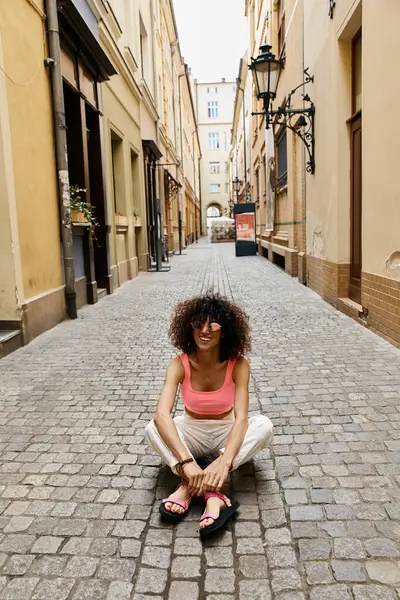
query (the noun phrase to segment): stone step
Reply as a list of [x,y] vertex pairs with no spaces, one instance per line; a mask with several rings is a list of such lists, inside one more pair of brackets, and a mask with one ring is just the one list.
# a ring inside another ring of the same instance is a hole
[[0,330],[0,358],[4,357],[22,346],[22,335],[20,330]]

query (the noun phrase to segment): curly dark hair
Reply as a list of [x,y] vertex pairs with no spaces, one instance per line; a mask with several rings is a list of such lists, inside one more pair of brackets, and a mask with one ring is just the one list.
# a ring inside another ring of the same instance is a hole
[[246,351],[251,351],[251,339],[248,315],[238,306],[219,294],[209,290],[205,295],[192,298],[177,304],[169,330],[169,336],[174,346],[188,355],[196,351],[196,346],[193,333],[192,323],[196,321],[204,321],[208,320],[217,322],[221,325],[220,362],[237,359]]

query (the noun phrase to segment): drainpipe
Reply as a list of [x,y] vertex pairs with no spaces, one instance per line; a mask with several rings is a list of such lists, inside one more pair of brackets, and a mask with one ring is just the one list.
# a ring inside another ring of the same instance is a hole
[[58,23],[57,0],[46,0],[47,12],[47,20],[49,51],[49,57],[46,62],[51,69],[51,77],[53,112],[57,169],[57,175],[61,224],[61,233],[63,248],[63,254],[65,289],[67,312],[70,319],[77,319],[74,261],[73,254],[73,241],[70,216],[70,202],[69,181],[65,111],[61,65],[60,35]]
[[[162,267],[162,250],[164,234],[163,193],[163,169],[157,168],[157,175],[154,178],[158,185],[158,189],[153,189],[153,194],[152,203],[154,215],[154,219],[155,225],[157,220],[157,196],[158,194],[160,213],[160,225],[163,231],[159,232],[160,244],[158,238],[155,240],[157,252],[156,253],[156,270],[159,271]],[[157,146],[160,150],[160,117],[158,104],[159,100],[158,87],[158,78],[156,54],[155,30],[153,26],[151,30],[152,34],[151,47],[152,53],[153,75],[153,83],[154,103],[157,115],[156,126],[156,140]],[[152,26],[154,23],[156,15],[154,5],[154,0],[150,0],[150,15]],[[157,253],[161,255],[161,259],[157,259]],[[159,166],[159,160],[157,160],[157,167]]]
[[[179,107],[180,129],[180,156],[182,172],[183,173],[184,166],[183,163],[183,140],[182,117],[182,104],[181,81],[182,77],[186,76],[186,69],[184,73],[179,74],[178,78],[179,98]],[[181,203],[178,195],[178,220],[179,242],[179,254],[182,255],[182,222]],[[175,109],[174,112],[175,115]]]

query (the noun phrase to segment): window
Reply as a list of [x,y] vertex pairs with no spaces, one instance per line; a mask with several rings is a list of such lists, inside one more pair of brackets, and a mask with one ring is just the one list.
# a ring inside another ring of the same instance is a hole
[[210,193],[220,193],[220,184],[212,183],[214,184],[210,184]]
[[356,36],[353,41],[353,54],[352,58],[353,84],[353,94],[352,105],[353,114],[361,110],[362,106],[362,37],[360,31]]
[[215,93],[218,93],[218,87],[215,87]]
[[207,91],[208,95],[210,93],[210,89],[208,86]]
[[115,213],[126,214],[126,209],[124,205],[125,194],[124,185],[125,174],[124,171],[124,161],[123,144],[122,140],[115,132],[111,130],[111,148],[112,166],[114,210]]
[[281,56],[285,45],[285,13],[284,0],[279,0],[278,24],[278,56]]
[[209,133],[209,148],[212,149],[219,149],[220,147],[219,137],[219,133]]
[[225,193],[228,194],[229,194],[229,183],[225,183]]
[[220,172],[220,163],[218,162],[210,162],[210,173],[213,174],[219,174]]
[[208,102],[208,118],[212,118],[213,119],[218,117],[218,102],[216,101],[211,101],[213,102]]
[[277,180],[278,186],[283,186],[287,184],[287,141],[286,128],[284,128],[282,132],[278,136],[276,142],[276,148],[277,170]]
[[143,21],[140,15],[140,42],[141,64],[141,72],[143,80],[147,80],[149,71],[149,42],[147,33]]
[[224,150],[228,151],[228,139],[227,134],[228,133],[224,132]]

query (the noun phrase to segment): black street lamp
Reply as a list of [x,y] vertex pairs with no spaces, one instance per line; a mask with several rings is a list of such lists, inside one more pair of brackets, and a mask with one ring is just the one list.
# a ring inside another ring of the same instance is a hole
[[302,140],[308,152],[307,171],[313,175],[315,171],[315,136],[314,123],[315,107],[308,94],[302,93],[303,102],[310,104],[300,109],[291,108],[291,100],[293,95],[306,84],[314,81],[314,77],[309,75],[307,68],[304,72],[305,80],[289,94],[286,104],[274,110],[271,109],[271,100],[275,100],[280,73],[284,66],[283,60],[277,58],[271,51],[271,46],[263,44],[260,48],[260,54],[256,59],[252,58],[249,68],[252,72],[258,98],[264,101],[264,113],[252,113],[252,115],[260,114],[266,117],[266,128],[269,129],[271,125],[288,128]]
[[237,174],[235,178],[234,178],[232,183],[233,183],[234,190],[236,194],[236,201],[238,204],[239,198],[239,193],[241,182],[238,177]]

